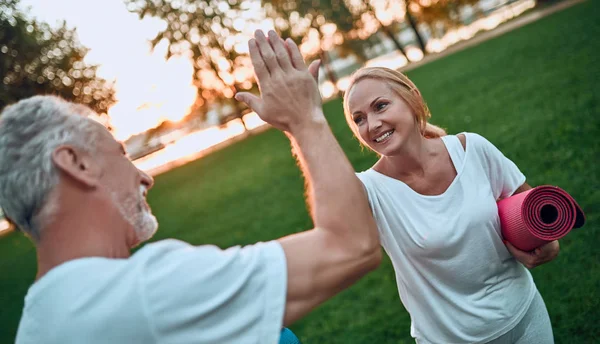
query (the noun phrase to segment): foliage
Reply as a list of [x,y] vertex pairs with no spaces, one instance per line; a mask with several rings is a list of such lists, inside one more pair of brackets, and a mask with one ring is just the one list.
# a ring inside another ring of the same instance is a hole
[[0,107],[37,94],[54,94],[75,102],[86,104],[100,114],[104,114],[115,101],[113,85],[105,80],[96,76],[97,66],[88,64],[83,61],[88,49],[79,43],[75,30],[68,28],[64,21],[59,28],[52,28],[48,24],[29,18],[19,7],[19,0],[8,0],[0,3]]
[[194,70],[194,83],[198,90],[198,99],[195,105],[196,109],[221,98],[230,98],[240,89],[251,89],[253,85],[251,81],[252,73],[250,60],[243,52],[247,41],[239,35],[246,23],[244,19],[251,22],[249,7],[236,0],[225,1],[213,0],[125,0],[130,11],[139,15],[140,18],[153,17],[163,20],[166,24],[165,29],[161,30],[151,42],[153,48],[163,40],[168,43],[167,59],[176,54],[189,56],[192,62]]

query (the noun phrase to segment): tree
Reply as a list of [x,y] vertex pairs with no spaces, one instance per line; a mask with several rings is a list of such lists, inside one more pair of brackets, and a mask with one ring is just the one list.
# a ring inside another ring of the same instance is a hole
[[[194,70],[194,84],[198,91],[193,111],[206,107],[207,103],[219,102],[221,98],[231,99],[236,92],[242,89],[247,90],[253,88],[252,75],[252,67],[248,57],[240,53],[244,50],[239,48],[242,28],[245,24],[244,18],[249,21],[257,18],[248,17],[248,7],[237,0],[222,1],[217,0],[125,0],[129,10],[139,15],[140,19],[147,17],[154,17],[165,21],[167,27],[158,33],[151,43],[153,48],[163,40],[168,43],[167,59],[176,54],[187,56],[191,59]],[[236,116],[241,118],[245,107],[236,101]]]
[[[324,28],[335,24],[336,32],[332,35],[335,39],[328,39],[335,42],[336,50],[342,57],[352,53],[360,61],[367,61],[364,50],[369,43],[368,38],[378,29],[392,41],[396,49],[406,56],[405,49],[395,35],[394,25],[396,22],[398,9],[402,10],[400,1],[388,0],[384,1],[364,0],[353,1],[349,0],[335,0],[331,1],[315,0],[263,0],[263,5],[268,16],[277,20],[286,21],[290,27],[304,27],[304,30],[290,30],[294,38],[307,40],[307,29],[313,29],[320,33],[321,46],[327,47],[318,52],[323,62],[323,66],[330,80],[335,82],[336,76],[329,71],[329,55],[323,53],[332,49],[327,42],[327,37],[323,34]],[[392,20],[383,21],[380,17],[382,12],[395,14],[389,16]],[[417,30],[417,39],[424,48],[424,41]],[[412,17],[414,26],[416,27],[416,21]],[[308,22],[308,25],[303,25],[302,21]],[[342,38],[337,39],[336,34]]]
[[361,0],[362,4],[362,11],[368,14],[378,22],[379,26],[382,31],[392,42],[398,51],[400,51],[402,55],[408,59],[406,52],[404,48],[395,35],[393,31],[389,25],[385,25],[377,15],[376,9],[371,2],[371,0]]
[[68,100],[87,105],[101,115],[106,114],[109,108],[115,101],[115,92],[112,84],[96,76],[97,66],[86,64],[83,60],[88,50],[78,41],[75,29],[69,29],[64,21],[59,28],[52,28],[47,24],[29,18],[19,7],[19,0],[5,0],[0,5],[0,94],[0,108],[24,98],[39,94],[55,94]]
[[[431,28],[440,23],[445,29],[456,27],[463,25],[459,13],[460,9],[465,6],[476,6],[479,2],[479,0],[440,0],[427,2],[409,1],[407,11],[409,8],[413,16],[420,22],[428,24]],[[434,30],[434,37],[436,32]]]
[[420,49],[422,50],[423,54],[427,54],[426,45],[425,41],[422,36],[418,29],[417,24],[417,22],[415,18],[411,13],[410,9],[410,5],[411,1],[409,0],[405,0],[405,14],[406,18],[414,33],[417,39],[417,43],[418,43]]
[[327,78],[336,86],[338,77],[332,65],[331,51],[335,50],[341,56],[354,55],[359,61],[366,61],[364,50],[364,42],[360,40],[357,32],[361,30],[363,25],[359,12],[355,11],[343,0],[320,1],[316,0],[262,0],[263,6],[267,17],[272,18],[275,23],[280,23],[276,27],[282,36],[292,37],[300,46],[307,59],[320,58]]

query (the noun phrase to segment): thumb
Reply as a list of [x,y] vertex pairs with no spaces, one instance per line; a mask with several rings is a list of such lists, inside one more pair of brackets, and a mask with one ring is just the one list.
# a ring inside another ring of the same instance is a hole
[[248,92],[237,92],[235,96],[236,100],[244,103],[250,108],[254,111],[257,112],[257,110],[260,105],[261,99],[255,95]]
[[319,70],[319,68],[321,64],[321,60],[319,59],[314,61],[309,65],[308,69],[310,73],[317,82],[318,82]]

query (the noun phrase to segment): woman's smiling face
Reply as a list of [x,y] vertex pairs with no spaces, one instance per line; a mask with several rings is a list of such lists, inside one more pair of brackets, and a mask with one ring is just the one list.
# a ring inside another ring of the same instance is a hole
[[348,108],[354,127],[353,129],[363,144],[383,156],[391,156],[399,152],[408,138],[419,133],[418,123],[409,105],[383,81],[370,78],[365,78],[353,85],[348,94]]

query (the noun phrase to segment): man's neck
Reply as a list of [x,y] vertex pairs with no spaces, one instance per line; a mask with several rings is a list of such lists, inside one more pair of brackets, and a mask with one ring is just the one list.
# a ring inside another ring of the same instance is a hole
[[100,257],[118,259],[128,258],[130,255],[130,249],[127,243],[128,241],[126,237],[127,229],[119,231],[114,228],[108,228],[96,225],[90,225],[85,222],[78,225],[65,222],[74,222],[72,221],[55,221],[52,225],[45,227],[42,231],[42,235],[37,245],[38,272],[36,278],[37,281],[52,269],[66,262],[87,257]]

